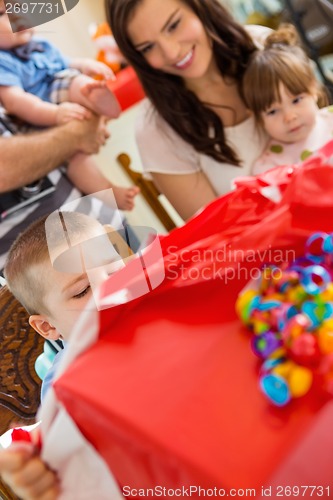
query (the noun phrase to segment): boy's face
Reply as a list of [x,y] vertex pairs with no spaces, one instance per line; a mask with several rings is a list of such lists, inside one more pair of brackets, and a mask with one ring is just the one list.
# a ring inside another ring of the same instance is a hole
[[[92,296],[92,291],[87,274],[74,274],[62,273],[54,269],[50,262],[47,271],[44,265],[40,266],[40,272],[47,276],[48,283],[45,284],[46,291],[43,302],[46,308],[50,311],[50,315],[45,315],[45,320],[53,327],[54,331],[50,330],[48,338],[62,338],[67,341],[81,313],[86,307]],[[109,275],[115,272],[124,266],[123,261],[120,260],[115,263],[106,266],[99,273],[99,280],[101,282],[107,279]]]
[[[33,35],[33,29],[30,29],[13,33],[9,19],[6,11],[4,2],[0,2],[0,49],[7,50],[23,45],[29,42]],[[11,20],[17,25],[19,29],[20,20],[18,15],[14,20],[14,16]]]
[[269,135],[274,139],[280,142],[287,143],[296,143],[305,140],[314,126],[318,109],[315,96],[309,93],[304,93],[297,95],[292,95],[281,83],[280,90],[281,102],[276,102],[271,105],[269,109],[262,113],[262,118],[264,127]]
[[[62,272],[54,268],[50,260],[37,265],[33,270],[40,278],[44,282],[43,291],[43,303],[49,314],[32,315],[29,322],[33,328],[46,338],[51,339],[62,338],[67,341],[76,324],[81,313],[86,307],[88,303],[92,298],[91,278],[94,280],[94,286],[98,285],[108,278],[111,274],[115,273],[125,265],[120,256],[114,250],[114,258],[110,258],[108,262],[103,262],[103,266],[97,268],[89,272],[89,279],[86,273],[74,273]],[[92,239],[102,234],[95,230],[85,236],[86,240]],[[91,304],[95,308],[93,300]]]

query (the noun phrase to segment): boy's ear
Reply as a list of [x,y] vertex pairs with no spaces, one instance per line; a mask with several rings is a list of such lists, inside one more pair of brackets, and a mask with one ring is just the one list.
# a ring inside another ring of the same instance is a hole
[[53,327],[46,317],[42,315],[31,315],[29,318],[29,323],[32,328],[38,333],[46,339],[52,340],[56,340],[60,338],[60,334],[55,327]]

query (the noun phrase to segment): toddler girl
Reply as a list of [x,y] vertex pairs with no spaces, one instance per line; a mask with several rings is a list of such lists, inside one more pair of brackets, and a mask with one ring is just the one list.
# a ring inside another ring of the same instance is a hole
[[328,103],[327,96],[322,86],[317,80],[312,68],[312,64],[300,46],[295,28],[291,25],[282,25],[278,30],[270,35],[266,40],[264,49],[253,53],[243,79],[243,93],[246,104],[253,113],[257,124],[265,129],[269,136],[269,140],[263,153],[253,165],[252,173],[256,175],[265,171],[277,165],[297,163],[302,161],[333,138],[333,106],[319,109]]

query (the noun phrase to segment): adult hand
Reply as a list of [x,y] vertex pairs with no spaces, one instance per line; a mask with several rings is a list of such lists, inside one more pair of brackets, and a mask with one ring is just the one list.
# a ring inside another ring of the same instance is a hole
[[14,492],[17,495],[24,500],[54,500],[58,498],[59,492],[59,486],[56,474],[47,467],[38,455],[35,454],[34,446],[27,443],[17,443],[4,450],[0,450],[0,474],[3,480]]
[[81,152],[89,155],[98,153],[101,146],[105,144],[110,135],[107,129],[107,118],[93,115],[90,119],[82,121],[72,121],[66,124],[68,132],[68,140],[76,141],[77,147],[77,152]]

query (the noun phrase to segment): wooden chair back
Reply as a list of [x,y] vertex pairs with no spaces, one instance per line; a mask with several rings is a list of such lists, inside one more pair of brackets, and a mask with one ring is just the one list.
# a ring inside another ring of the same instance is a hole
[[140,187],[141,193],[146,201],[152,209],[155,214],[167,230],[170,231],[177,226],[159,199],[160,193],[152,181],[145,179],[142,173],[135,171],[131,169],[131,158],[125,153],[118,154],[117,161],[134,184]]

